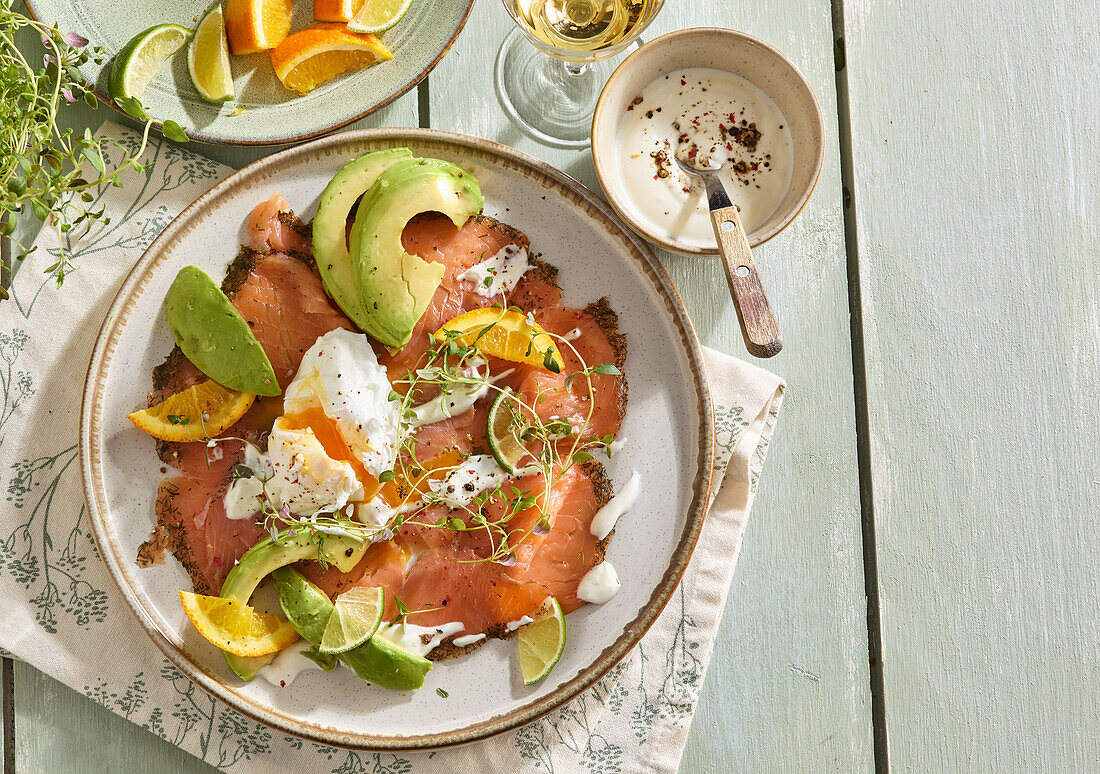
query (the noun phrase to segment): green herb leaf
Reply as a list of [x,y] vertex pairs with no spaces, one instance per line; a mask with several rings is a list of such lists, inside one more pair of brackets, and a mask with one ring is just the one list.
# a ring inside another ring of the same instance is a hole
[[142,120],[148,120],[149,117],[140,101],[134,97],[118,97],[115,101],[122,110],[132,117]]
[[594,367],[593,371],[598,374],[609,375],[621,375],[621,371],[613,364],[609,363],[601,363]]
[[444,698],[449,698],[449,693],[441,687],[437,687],[436,691],[438,695]]
[[379,483],[385,483],[391,481],[395,478],[396,474],[394,470],[386,470],[379,474],[378,479]]
[[189,139],[185,131],[177,122],[170,120],[165,120],[162,124],[162,133],[166,138],[179,143],[186,143]]

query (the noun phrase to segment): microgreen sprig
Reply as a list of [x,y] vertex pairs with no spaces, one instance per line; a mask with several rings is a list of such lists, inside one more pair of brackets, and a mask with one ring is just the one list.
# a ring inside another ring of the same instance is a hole
[[[616,365],[604,362],[590,367],[568,338],[545,332],[570,350],[581,366],[567,377],[563,386],[543,388],[526,401],[472,366],[485,362],[477,344],[492,328],[495,323],[487,325],[470,344],[463,343],[467,333],[444,330],[440,342],[433,338],[417,366],[394,383],[406,391],[391,391],[390,399],[399,404],[400,430],[398,462],[391,478],[424,480],[424,464],[418,461],[414,404],[435,390],[446,396],[458,390],[484,387],[505,395],[512,413],[508,431],[527,448],[532,461],[529,467],[543,474],[546,492],[538,498],[513,486],[509,495],[501,485],[485,490],[463,505],[435,491],[419,492],[419,486],[410,487],[401,505],[406,507],[414,492],[421,495],[419,506],[408,516],[399,509],[394,523],[464,532],[484,531],[490,547],[488,554],[472,561],[492,561],[507,565],[516,562],[515,549],[531,536],[546,534],[552,526],[545,511],[527,529],[516,531],[509,526],[516,515],[550,501],[552,489],[572,466],[592,459],[591,451],[611,444],[614,435],[594,437],[587,433],[595,408],[593,375],[620,375]],[[578,377],[586,380],[588,412],[577,426],[561,418],[543,419],[535,409],[559,390],[571,391]],[[449,513],[432,522],[419,519],[419,514],[436,503],[447,506]],[[458,468],[458,464],[432,470],[435,476]],[[500,515],[487,515],[493,503]]]

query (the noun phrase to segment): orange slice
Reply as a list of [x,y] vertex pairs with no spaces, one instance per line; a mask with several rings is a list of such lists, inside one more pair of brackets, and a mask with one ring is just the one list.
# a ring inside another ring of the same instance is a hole
[[364,0],[314,0],[314,17],[317,21],[338,22],[348,22],[352,20],[364,4]]
[[491,307],[471,310],[444,324],[434,335],[435,339],[442,342],[451,337],[465,346],[476,346],[482,353],[510,361],[523,363],[560,373],[563,367],[562,356],[553,339],[536,323],[529,323],[526,316],[520,312]]
[[268,655],[282,650],[299,639],[298,632],[289,620],[273,615],[262,613],[236,599],[202,595],[179,591],[179,597],[185,613],[200,634],[210,642],[225,651],[238,656],[253,657]]
[[226,31],[230,52],[235,55],[251,54],[275,48],[287,38],[291,24],[292,0],[227,0],[224,14]]
[[160,440],[178,442],[202,441],[219,435],[239,420],[248,410],[256,399],[255,394],[230,390],[212,380],[203,382],[168,398],[164,401],[147,409],[129,414],[128,418],[142,431]]
[[322,83],[340,74],[363,68],[392,58],[392,53],[372,34],[360,34],[349,32],[343,25],[323,23],[312,26],[292,34],[271,51],[271,60],[277,76],[286,88],[301,94],[307,93]]

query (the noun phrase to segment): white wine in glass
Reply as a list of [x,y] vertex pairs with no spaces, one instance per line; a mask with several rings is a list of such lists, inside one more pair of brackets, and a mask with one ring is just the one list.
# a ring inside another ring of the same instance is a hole
[[[597,69],[593,64],[618,55],[634,44],[662,6],[663,0],[504,0],[504,4],[517,26],[503,43],[497,58],[496,83],[500,100],[513,119],[532,135],[546,142],[567,147],[583,147],[589,144],[591,116],[608,72]],[[524,45],[525,40],[535,47]]]
[[614,47],[633,38],[635,29],[648,21],[646,9],[655,4],[647,0],[632,3],[627,0],[513,0],[514,17],[524,31],[549,47],[584,52],[595,52]]

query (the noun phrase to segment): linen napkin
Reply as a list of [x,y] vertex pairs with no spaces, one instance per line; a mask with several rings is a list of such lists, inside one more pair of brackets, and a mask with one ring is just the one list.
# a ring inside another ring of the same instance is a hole
[[[66,247],[76,266],[59,290],[42,271],[57,258],[58,235],[44,227],[36,249],[17,272],[7,301],[0,302],[0,489],[6,498],[0,517],[0,591],[7,603],[0,614],[0,647],[126,718],[218,768],[238,772],[428,773],[453,771],[568,772],[674,772],[678,765],[724,604],[759,475],[785,389],[778,376],[709,349],[706,358],[714,402],[717,442],[713,500],[694,557],[671,602],[635,650],[592,688],[561,709],[528,726],[477,744],[429,753],[398,754],[349,751],[292,738],[246,718],[202,691],[160,654],[131,615],[96,552],[82,495],[77,442],[81,395],[90,354],[101,323],[124,277],[162,228],[191,201],[233,171],[177,145],[163,142],[150,145],[144,179],[131,173],[122,187],[100,192],[110,222]],[[115,124],[100,129],[136,148],[138,135]],[[89,642],[110,643],[109,647],[88,648]]]

